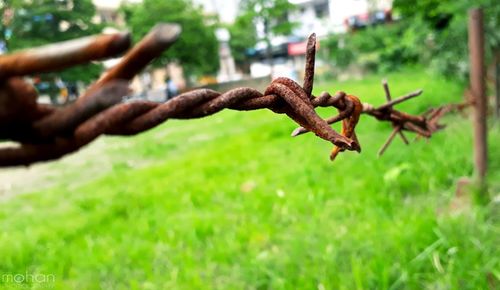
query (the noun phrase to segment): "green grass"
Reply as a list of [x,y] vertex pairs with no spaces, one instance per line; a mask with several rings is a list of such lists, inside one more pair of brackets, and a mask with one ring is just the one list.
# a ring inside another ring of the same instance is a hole
[[[0,288],[5,289],[382,289],[496,289],[500,276],[498,243],[498,203],[473,200],[453,210],[450,205],[455,201],[455,185],[460,176],[472,176],[471,153],[471,129],[468,120],[454,115],[445,119],[449,127],[427,141],[416,142],[408,148],[398,138],[381,159],[375,154],[390,132],[390,126],[363,116],[357,132],[364,150],[362,154],[344,153],[332,164],[328,159],[331,145],[313,136],[288,137],[295,125],[285,117],[267,111],[247,112],[226,111],[208,118],[189,121],[172,121],[132,139],[107,138],[104,154],[113,162],[111,171],[96,173],[96,179],[72,185],[86,169],[85,163],[73,173],[61,167],[61,181],[53,188],[13,197],[2,203],[0,211]],[[388,75],[394,96],[422,87],[425,95],[401,108],[416,114],[431,105],[460,101],[463,89],[461,85],[418,71]],[[379,75],[360,81],[319,85],[317,90],[345,90],[377,105],[384,101]],[[497,127],[490,130],[491,153],[489,195],[497,198],[500,191],[500,134]],[[23,283],[8,281],[7,276],[19,273],[54,275],[55,282],[43,283],[30,281]],[[334,110],[323,110],[322,115],[333,114]]]

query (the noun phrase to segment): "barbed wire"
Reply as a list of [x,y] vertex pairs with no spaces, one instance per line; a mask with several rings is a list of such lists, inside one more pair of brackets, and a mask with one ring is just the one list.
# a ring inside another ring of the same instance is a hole
[[[174,43],[181,31],[180,26],[169,24],[159,24],[137,44],[124,55],[120,62],[106,73],[72,104],[62,107],[38,104],[36,90],[21,77],[27,75],[55,71],[76,65],[121,54],[130,47],[130,35],[126,33],[98,36],[66,42],[0,57],[0,78],[2,82],[0,88],[0,138],[17,142],[16,146],[0,148],[0,166],[16,166],[57,159],[80,149],[102,135],[130,136],[143,132],[170,119],[188,119],[201,118],[228,109],[243,111],[262,109],[268,109],[279,114],[285,114],[301,126],[291,133],[293,137],[310,132],[335,145],[330,156],[332,160],[341,152],[346,150],[360,152],[362,148],[354,131],[362,113],[390,123],[395,128],[379,153],[384,152],[397,133],[405,142],[409,142],[403,132],[413,132],[428,139],[436,131],[444,127],[437,123],[447,110],[437,108],[420,115],[412,115],[393,109],[394,106],[420,95],[422,89],[393,100],[386,81],[383,85],[388,103],[377,107],[360,101],[359,97],[340,91],[332,95],[325,92],[316,97],[312,93],[313,88],[316,47],[316,37],[314,33],[308,38],[304,82],[302,86],[290,79],[281,77],[273,80],[263,93],[252,88],[242,87],[222,93],[208,89],[199,89],[187,92],[163,103],[141,100],[127,100],[123,98],[129,93],[128,83],[132,78]],[[315,107],[335,107],[339,114],[324,120],[315,111]],[[329,125],[342,121],[342,129],[339,134]]]

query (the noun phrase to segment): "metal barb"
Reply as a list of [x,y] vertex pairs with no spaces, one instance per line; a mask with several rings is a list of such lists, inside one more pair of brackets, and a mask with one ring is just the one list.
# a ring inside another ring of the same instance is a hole
[[400,132],[401,128],[402,127],[395,127],[388,138],[384,144],[378,152],[378,156],[381,157],[392,142],[397,133]]
[[[413,132],[420,136],[427,138],[431,137],[433,133],[443,128],[443,125],[438,124],[439,119],[451,110],[449,105],[444,107],[433,110],[420,115],[412,115],[393,109],[395,105],[405,102],[422,94],[423,90],[418,90],[400,97],[393,99],[386,79],[382,81],[383,88],[387,102],[380,106],[376,107],[365,102],[361,106],[361,113],[371,116],[380,121],[390,122],[394,129],[386,142],[379,151],[378,155],[381,156],[392,142],[395,136],[399,135],[403,142],[408,145],[410,143],[403,131]],[[353,102],[347,98],[345,93],[341,92],[337,93],[335,98],[324,92],[318,97],[313,99],[314,106],[325,106],[332,105],[339,110],[339,114],[326,120],[329,125],[340,121],[346,126],[345,122],[353,113]],[[299,127],[292,132],[293,137],[309,132],[309,130],[303,127]],[[341,148],[332,153],[331,158],[335,158],[339,152],[345,151]],[[354,139],[355,133],[346,136]]]

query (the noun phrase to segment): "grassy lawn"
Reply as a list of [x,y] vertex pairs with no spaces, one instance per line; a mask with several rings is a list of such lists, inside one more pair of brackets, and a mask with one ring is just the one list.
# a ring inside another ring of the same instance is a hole
[[[486,202],[468,195],[456,199],[456,184],[460,177],[472,175],[470,121],[458,116],[447,117],[448,128],[432,137],[429,142],[419,141],[408,147],[398,138],[381,159],[375,155],[391,131],[389,124],[377,122],[366,116],[362,117],[357,133],[364,151],[360,154],[349,152],[340,155],[333,164],[328,160],[331,145],[311,135],[289,138],[295,124],[285,117],[267,111],[245,112],[225,111],[209,118],[186,121],[170,121],[157,128],[133,138],[105,138],[103,149],[90,160],[83,160],[77,168],[68,168],[60,161],[50,165],[60,169],[60,181],[48,189],[14,196],[2,202],[0,209],[0,289],[355,289],[494,289],[500,285],[498,214],[498,197],[500,193],[500,132],[498,125],[490,130],[491,168],[489,194],[496,202]],[[395,97],[422,87],[425,91],[421,98],[399,107],[413,113],[420,113],[430,105],[461,101],[463,89],[461,85],[418,71],[387,75]],[[361,81],[318,85],[315,90],[344,90],[374,104],[381,104],[384,98],[380,83],[381,76],[374,76]],[[98,164],[95,178],[78,179],[87,169],[86,162]],[[26,282],[20,283],[11,279],[20,273]],[[323,115],[334,114],[333,110],[322,110]],[[48,280],[38,283],[34,278]]]

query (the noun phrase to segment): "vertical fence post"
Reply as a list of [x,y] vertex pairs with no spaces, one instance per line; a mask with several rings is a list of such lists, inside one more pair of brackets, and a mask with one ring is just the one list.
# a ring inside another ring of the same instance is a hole
[[483,187],[487,170],[487,102],[485,86],[484,50],[483,10],[479,8],[469,10],[469,24],[468,28],[469,34],[469,40],[470,62],[471,66],[470,73],[470,91],[472,96],[473,104],[474,155],[475,173],[481,186]]
[[497,122],[500,118],[500,52],[496,52],[495,63],[495,111],[495,115],[497,119]]

